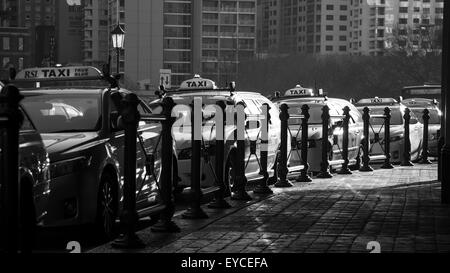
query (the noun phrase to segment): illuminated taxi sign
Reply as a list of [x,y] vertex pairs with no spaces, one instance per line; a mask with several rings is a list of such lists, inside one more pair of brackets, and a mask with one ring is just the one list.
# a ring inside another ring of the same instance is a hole
[[374,97],[376,98],[363,99],[358,102],[358,104],[396,104],[397,102],[395,99],[391,98],[384,98]]
[[199,76],[201,75],[194,75],[196,76],[192,79],[187,80],[183,82],[180,86],[180,90],[212,90],[217,89],[217,87],[214,81],[208,79],[204,79]]
[[59,67],[37,68],[32,68],[23,70],[18,73],[15,80],[45,81],[46,80],[72,80],[90,78],[101,78],[102,74],[97,68],[91,67],[87,67],[79,66],[77,67]]
[[297,85],[296,87],[285,92],[285,96],[287,97],[292,96],[297,96],[295,97],[301,96],[310,97],[314,96],[314,92],[312,89],[304,88],[300,85]]

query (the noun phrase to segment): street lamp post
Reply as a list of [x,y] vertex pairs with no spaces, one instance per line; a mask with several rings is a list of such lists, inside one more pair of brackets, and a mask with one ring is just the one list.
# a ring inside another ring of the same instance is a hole
[[113,48],[117,49],[116,50],[117,63],[116,72],[118,76],[120,73],[120,52],[124,45],[125,33],[120,24],[117,24],[117,25],[111,33]]

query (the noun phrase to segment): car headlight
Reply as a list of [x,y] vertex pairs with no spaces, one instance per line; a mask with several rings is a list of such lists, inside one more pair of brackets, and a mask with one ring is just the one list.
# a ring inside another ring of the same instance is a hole
[[93,158],[80,157],[78,158],[70,159],[57,162],[51,164],[50,169],[50,174],[52,179],[64,176],[78,172],[90,166],[91,160]]

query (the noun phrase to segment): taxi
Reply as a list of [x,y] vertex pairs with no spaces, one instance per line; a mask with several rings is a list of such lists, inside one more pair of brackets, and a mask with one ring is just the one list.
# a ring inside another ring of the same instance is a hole
[[[45,227],[78,225],[94,223],[99,233],[109,239],[115,235],[115,223],[122,209],[123,189],[124,131],[119,118],[120,101],[129,91],[119,87],[116,80],[107,71],[103,73],[93,67],[51,67],[47,68],[31,68],[19,72],[13,83],[20,87],[25,97],[21,105],[29,114],[37,130],[41,135],[50,160],[50,191],[48,210],[44,223]],[[136,208],[140,217],[149,216],[157,216],[161,207],[158,186],[161,159],[160,140],[161,124],[154,122],[140,122],[138,127],[137,152]],[[148,114],[152,111],[141,101],[137,108],[141,114]],[[147,169],[147,165],[154,165],[154,170]],[[148,162],[153,158],[153,162]]]
[[[362,99],[355,104],[359,111],[363,113],[363,108],[368,107],[371,115],[384,115],[384,111],[386,107],[391,107],[390,140],[391,163],[401,163],[402,161],[404,148],[404,117],[406,106],[393,98],[382,98],[376,97],[374,98]],[[384,160],[384,120],[379,118],[371,118],[370,121],[371,126],[370,133],[370,152],[371,160],[376,162],[379,161]],[[420,159],[423,136],[423,125],[412,110],[411,112],[410,130],[411,152],[411,160],[416,161]]]
[[[302,105],[308,105],[310,117],[308,124],[308,159],[311,172],[316,173],[320,172],[322,160],[322,143],[323,139],[322,124],[322,109],[326,104],[330,109],[330,114],[331,118],[328,136],[328,158],[331,169],[339,169],[344,162],[342,153],[343,137],[343,119],[338,116],[343,116],[343,109],[347,106],[351,109],[350,113],[351,117],[349,127],[349,166],[356,165],[357,161],[358,153],[362,137],[362,130],[363,126],[362,117],[358,110],[349,102],[341,99],[331,98],[321,95],[316,95],[313,89],[307,88],[298,85],[294,88],[290,89],[285,92],[284,96],[278,93],[274,96],[273,100],[279,107],[283,104],[288,105],[290,114],[295,115],[302,115]],[[293,141],[301,142],[301,119],[289,118],[289,127]],[[300,150],[293,148],[288,164],[290,170],[302,165],[300,154]],[[293,145],[299,147],[301,145]]]
[[[271,101],[261,94],[253,92],[237,91],[233,88],[219,89],[214,81],[202,78],[199,74],[192,79],[186,80],[180,86],[179,90],[165,92],[164,96],[171,96],[177,105],[173,115],[178,118],[173,127],[173,133],[177,149],[179,176],[181,180],[178,184],[186,189],[191,186],[191,158],[192,154],[191,143],[191,110],[190,106],[195,98],[201,98],[205,110],[210,105],[214,105],[219,102],[223,102],[226,106],[225,112],[234,114],[235,108],[239,104],[244,105],[246,114],[257,117],[262,115],[262,104],[268,104],[270,108],[271,122],[269,126],[268,163],[268,170],[270,178],[277,177],[274,169],[277,151],[280,144],[280,122],[278,109]],[[214,150],[216,129],[214,117],[203,117],[202,135],[209,160],[202,156],[201,172],[202,176],[201,187],[206,191],[216,185],[214,169],[216,159]],[[254,181],[262,178],[259,162],[261,143],[259,137],[261,130],[260,123],[250,127],[248,120],[245,138],[245,163],[246,167],[245,174],[247,181]],[[227,120],[225,124],[225,136],[226,140],[224,158],[219,159],[224,163],[225,180],[228,186],[227,193],[233,192],[234,180],[234,161],[237,144],[234,136],[237,129],[235,123]],[[157,112],[161,98],[150,103],[150,108]],[[256,156],[251,156],[251,144],[254,140],[256,144]]]
[[[50,193],[50,173],[49,175],[50,163],[49,158],[40,134],[36,130],[27,113],[20,106],[20,111],[22,112],[24,119],[19,132],[19,176],[22,201],[21,206],[25,206],[25,210],[32,213],[23,216],[29,218],[24,220],[34,222],[41,227],[46,219],[49,206],[48,200]],[[1,190],[2,186],[0,182],[0,200],[4,194]],[[1,145],[0,147],[0,157],[2,157]],[[0,211],[2,210],[2,202],[0,202]],[[0,92],[3,86],[0,82]],[[0,212],[0,217],[4,214]],[[4,140],[0,139],[0,142]]]
[[441,121],[442,113],[438,106],[439,102],[435,99],[413,98],[402,100],[402,104],[408,107],[416,116],[423,125],[423,112],[426,108],[430,111],[429,130],[429,155],[433,157],[438,157],[438,145],[439,137],[438,133],[441,128]]

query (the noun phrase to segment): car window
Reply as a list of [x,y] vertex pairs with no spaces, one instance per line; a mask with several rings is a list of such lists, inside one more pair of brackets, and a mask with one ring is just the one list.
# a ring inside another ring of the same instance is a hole
[[[436,109],[429,109],[430,113],[430,117],[429,124],[441,124],[441,121],[438,110]],[[411,108],[412,111],[416,116],[421,123],[423,123],[423,113],[424,109],[422,108]]]
[[100,130],[101,126],[101,113],[100,96],[96,94],[40,94],[38,95],[32,95],[28,96],[23,100],[22,104],[25,110],[30,116],[37,130],[41,133],[53,133],[76,132],[91,132]]
[[[391,108],[391,125],[403,125],[403,115],[399,107],[393,107],[395,108]],[[373,107],[371,108],[370,109],[370,114],[373,115],[384,115],[385,108],[383,107]],[[378,118],[371,118],[370,122],[372,126],[373,125],[383,125],[384,123],[384,119]]]
[[21,132],[26,131],[34,131],[35,129],[32,123],[27,115],[20,109],[24,118],[23,121],[23,123],[20,129]]

